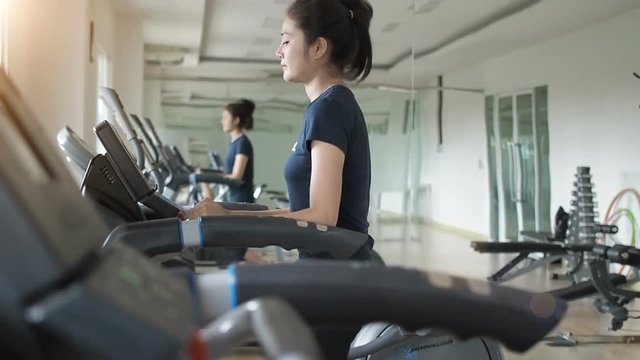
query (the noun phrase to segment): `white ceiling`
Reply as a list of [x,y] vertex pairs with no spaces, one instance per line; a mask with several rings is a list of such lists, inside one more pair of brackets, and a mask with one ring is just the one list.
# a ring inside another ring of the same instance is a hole
[[[289,0],[112,0],[117,11],[138,14],[142,20],[145,42],[146,78],[162,80],[165,121],[173,119],[185,126],[206,119],[209,124],[212,112],[218,113],[221,106],[229,100],[243,96],[253,98],[259,104],[296,103],[303,107],[307,99],[299,86],[284,85],[275,52],[279,41],[280,25]],[[407,88],[411,82],[411,50],[415,50],[416,85],[422,85],[438,74],[517,50],[604,20],[639,6],[638,0],[415,0],[415,16],[413,0],[369,0],[375,10],[370,30],[374,46],[374,70],[362,86],[388,85]],[[359,92],[358,97],[375,97],[375,90]],[[372,117],[381,117],[378,105]]]

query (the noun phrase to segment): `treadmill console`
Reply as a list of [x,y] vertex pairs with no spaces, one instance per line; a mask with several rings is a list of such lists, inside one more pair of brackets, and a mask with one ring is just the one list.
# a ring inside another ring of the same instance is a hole
[[97,136],[107,152],[106,156],[108,157],[118,173],[120,178],[125,180],[129,191],[132,198],[138,201],[154,193],[157,189],[149,183],[135,163],[131,155],[126,148],[112,125],[106,121],[101,121],[94,129]]
[[[90,202],[82,198],[64,162],[5,74],[0,70],[0,228],[2,232],[0,239],[0,313],[12,312],[12,318],[24,322],[24,327],[39,330],[37,344],[46,355],[53,351],[60,358],[101,358],[108,359],[131,358],[147,359],[176,358],[185,347],[197,324],[187,280],[176,277],[131,248],[121,245],[104,250],[99,248],[107,235],[108,229]],[[11,295],[11,306],[4,306],[7,294]]]
[[7,282],[15,287],[20,297],[26,296],[64,278],[67,274],[74,271],[96,251],[108,233],[107,229],[98,217],[93,207],[82,199],[59,153],[52,145],[17,91],[4,74],[0,74],[0,222],[2,251],[0,251],[0,276],[6,277]]
[[83,173],[87,168],[91,160],[95,155],[89,148],[85,142],[68,126],[66,126],[60,130],[57,135],[58,146],[66,153],[67,160],[79,168]]

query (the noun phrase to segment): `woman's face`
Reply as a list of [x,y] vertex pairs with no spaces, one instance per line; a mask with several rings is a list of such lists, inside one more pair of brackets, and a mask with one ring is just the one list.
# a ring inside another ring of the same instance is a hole
[[304,34],[294,21],[286,17],[282,24],[281,42],[276,52],[277,57],[280,59],[280,64],[283,71],[283,79],[288,82],[305,83],[310,80],[311,76],[310,71],[312,71],[309,62],[308,48],[305,43],[305,38]]
[[237,127],[237,118],[234,118],[231,113],[227,110],[223,110],[220,122],[222,127],[223,132],[229,132],[233,130]]

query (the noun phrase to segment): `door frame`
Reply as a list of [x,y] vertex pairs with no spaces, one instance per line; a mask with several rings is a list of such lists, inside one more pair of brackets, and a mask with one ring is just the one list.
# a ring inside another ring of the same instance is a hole
[[[498,209],[498,226],[497,233],[498,241],[504,241],[506,238],[505,187],[502,174],[504,162],[502,154],[501,142],[502,138],[499,125],[499,100],[510,96],[512,105],[512,115],[513,127],[511,136],[509,138],[517,143],[517,138],[520,132],[520,123],[518,120],[518,113],[517,100],[518,96],[525,95],[531,96],[531,110],[533,138],[534,188],[534,221],[535,231],[542,231],[542,224],[541,201],[540,192],[541,189],[539,149],[538,133],[537,104],[535,87],[533,89],[510,92],[505,92],[492,94],[493,100],[493,111],[492,122],[494,135],[496,139],[495,160],[495,173],[497,185]],[[517,213],[518,230],[522,230],[523,218],[522,203],[516,203]]]

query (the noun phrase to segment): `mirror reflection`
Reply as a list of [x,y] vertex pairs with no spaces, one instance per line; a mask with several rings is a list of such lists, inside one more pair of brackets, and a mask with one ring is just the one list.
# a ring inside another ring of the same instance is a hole
[[[213,2],[207,31],[198,49],[171,37],[153,38],[153,32],[145,33],[145,112],[158,123],[159,131],[168,141],[179,146],[193,164],[206,167],[210,161],[209,152],[214,151],[224,156],[229,143],[229,136],[222,131],[220,121],[225,105],[244,97],[255,102],[254,129],[248,133],[255,150],[255,181],[275,190],[286,190],[282,173],[284,164],[302,124],[302,115],[309,102],[301,85],[284,83],[275,50],[279,43],[282,20],[288,1],[272,7],[257,20],[242,29],[229,29],[228,20],[246,17],[249,12],[246,4],[228,5],[224,2]],[[378,213],[395,217],[406,212],[407,168],[407,138],[416,128],[414,99],[412,95],[411,52],[413,0],[403,0],[390,7],[386,1],[371,1],[375,13],[370,28],[374,49],[373,71],[365,82],[350,84],[364,113],[370,136],[372,159],[372,201],[371,216],[372,222]],[[388,152],[388,144],[396,144],[401,153]],[[149,28],[153,28],[153,17],[143,19]],[[194,64],[187,63],[194,55],[199,60]]]
[[[635,103],[630,94],[634,94],[632,43],[635,1],[578,6],[574,3],[558,4],[548,1],[496,1],[489,4],[417,0],[371,2],[376,10],[371,29],[374,46],[374,72],[362,84],[352,84],[365,113],[370,133],[375,174],[372,186],[372,213],[397,220],[427,222],[472,233],[474,237],[495,240],[520,240],[522,231],[552,232],[554,214],[560,205],[570,209],[571,189],[577,166],[591,165],[602,204],[608,204],[620,188],[635,185],[635,166],[592,149],[584,139],[599,138],[610,148],[633,152]],[[227,6],[224,2],[214,2],[208,30],[199,48],[145,31],[145,111],[160,122],[163,131],[188,153],[193,163],[206,164],[208,148],[223,153],[228,140],[218,127],[221,110],[225,103],[245,96],[256,101],[256,128],[252,134],[263,160],[257,162],[260,180],[283,190],[282,162],[301,123],[301,115],[308,102],[301,87],[284,83],[274,55],[284,4],[272,7],[244,29],[229,27],[228,21],[248,15],[247,5]],[[584,42],[593,36],[603,51],[592,52]],[[601,117],[621,123],[611,128]],[[461,211],[459,203],[470,203],[469,211]],[[186,67],[197,51],[197,62]],[[548,14],[572,14],[551,19]],[[153,17],[143,19],[153,29]],[[546,26],[529,26],[544,21]]]

